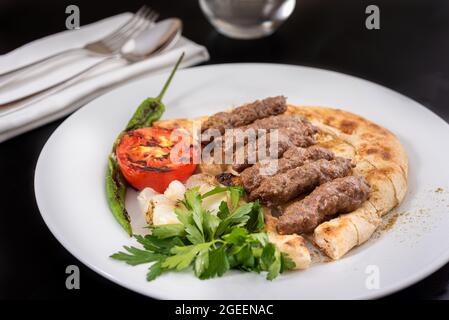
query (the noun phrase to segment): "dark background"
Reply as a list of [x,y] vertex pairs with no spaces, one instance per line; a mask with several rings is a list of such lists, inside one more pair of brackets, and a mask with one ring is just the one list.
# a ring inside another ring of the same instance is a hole
[[[375,0],[370,1],[298,0],[295,11],[288,21],[273,35],[265,39],[246,41],[232,40],[219,35],[208,23],[195,0],[169,1],[114,1],[0,0],[0,55],[36,39],[65,29],[66,5],[77,4],[81,10],[81,26],[124,11],[135,11],[145,3],[161,13],[161,18],[176,16],[182,19],[185,26],[184,35],[208,48],[211,58],[207,64],[235,62],[268,62],[304,65],[334,70],[377,82],[402,93],[420,102],[449,122],[449,71],[449,1]],[[0,299],[147,299],[139,295],[113,284],[84,266],[60,245],[47,228],[41,218],[35,202],[33,181],[36,162],[43,145],[63,119],[50,124],[0,144]],[[406,298],[449,299],[449,264],[424,280],[387,298]],[[65,285],[65,267],[72,264],[79,265],[81,272],[81,290],[66,290]],[[376,4],[380,7],[381,30],[366,30],[365,25],[365,7],[370,4]]]

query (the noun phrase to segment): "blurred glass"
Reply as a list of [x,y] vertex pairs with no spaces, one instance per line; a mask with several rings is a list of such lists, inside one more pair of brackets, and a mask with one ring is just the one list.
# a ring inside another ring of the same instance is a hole
[[296,0],[199,0],[200,6],[205,15],[214,27],[221,33],[232,38],[243,39],[254,39],[270,35],[290,16],[293,11],[296,4]]

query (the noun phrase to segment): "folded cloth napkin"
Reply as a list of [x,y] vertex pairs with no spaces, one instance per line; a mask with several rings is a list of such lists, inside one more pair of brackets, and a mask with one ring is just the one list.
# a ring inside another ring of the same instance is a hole
[[[96,97],[127,81],[150,74],[169,71],[183,51],[185,56],[180,67],[188,67],[208,60],[209,56],[206,48],[182,37],[176,45],[170,49],[147,59],[130,65],[125,60],[116,60],[98,68],[87,76],[68,87],[50,96],[43,94],[41,99],[35,102],[24,100],[0,107],[0,142],[48,123],[69,114]],[[103,37],[124,23],[131,17],[131,13],[123,13],[80,28],[79,30],[69,30],[37,40],[0,57],[0,73],[9,71],[14,68],[69,48],[81,47],[85,44]],[[89,57],[83,54],[69,58],[73,61],[60,61],[57,70],[54,64],[49,72],[38,74],[35,78],[27,76],[24,80],[20,79],[0,91],[0,104],[7,103],[11,96],[18,97],[34,90],[47,81],[54,81],[63,74],[74,74],[82,68],[93,64],[99,61],[97,57]]]

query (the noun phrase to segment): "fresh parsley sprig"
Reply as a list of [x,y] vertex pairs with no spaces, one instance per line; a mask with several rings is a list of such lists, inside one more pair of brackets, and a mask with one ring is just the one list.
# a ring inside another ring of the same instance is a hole
[[[186,191],[182,205],[176,209],[176,214],[180,223],[163,225],[151,226],[151,234],[143,236],[139,235],[134,236],[143,249],[124,246],[125,252],[114,253],[111,258],[122,261],[134,266],[140,264],[153,262],[148,271],[147,276],[148,281],[154,280],[165,271],[174,270],[180,271],[192,267],[196,276],[201,279],[206,279],[221,276],[229,270],[234,269],[250,272],[267,272],[266,278],[271,281],[284,271],[295,267],[294,262],[285,254],[280,252],[274,244],[269,242],[268,237],[264,229],[264,217],[262,208],[258,201],[240,204],[240,200],[245,191],[239,187],[217,187],[201,196],[198,188],[193,188]],[[220,203],[219,210],[216,215],[202,208],[202,200],[210,196],[229,191],[231,200],[230,207],[225,200]]]

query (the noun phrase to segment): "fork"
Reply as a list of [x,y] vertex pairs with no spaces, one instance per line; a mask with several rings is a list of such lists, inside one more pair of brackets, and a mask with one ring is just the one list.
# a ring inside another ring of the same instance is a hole
[[123,45],[131,38],[156,21],[158,17],[158,13],[146,6],[143,6],[126,22],[116,30],[99,40],[89,43],[82,47],[78,48],[73,48],[62,51],[16,69],[0,74],[0,87],[35,69],[45,66],[51,60],[76,53],[86,53],[90,55],[100,56],[111,55],[118,53]]

